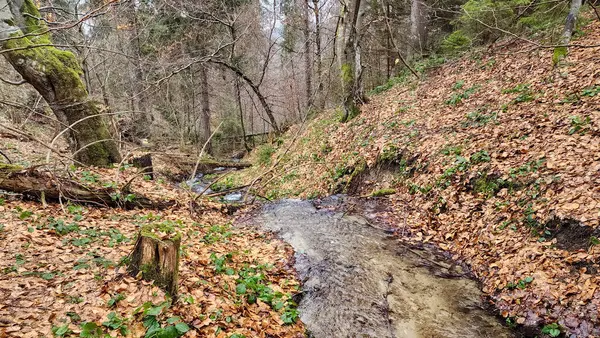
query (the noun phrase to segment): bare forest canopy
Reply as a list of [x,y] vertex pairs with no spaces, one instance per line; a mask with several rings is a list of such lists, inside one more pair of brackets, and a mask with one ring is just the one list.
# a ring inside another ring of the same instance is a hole
[[343,122],[357,114],[369,91],[381,89],[404,77],[421,77],[425,72],[474,47],[494,43],[501,45],[504,37],[528,41],[535,48],[556,48],[554,63],[566,55],[571,36],[577,33],[577,20],[582,0],[503,0],[499,1],[461,0],[424,1],[372,0],[310,0],[106,1],[70,1],[0,0],[0,51],[8,64],[1,64],[0,105],[14,123],[34,120],[53,125],[56,130],[55,142],[65,135],[75,163],[103,165],[118,161],[125,144],[146,139],[152,144],[205,147],[207,153],[226,155],[249,149],[269,138],[253,135],[278,134],[290,125],[302,122],[325,109],[341,107]]

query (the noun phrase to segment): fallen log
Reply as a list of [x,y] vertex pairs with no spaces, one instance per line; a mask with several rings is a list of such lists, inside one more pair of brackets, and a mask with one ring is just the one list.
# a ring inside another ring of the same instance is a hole
[[[158,171],[173,181],[180,181],[188,179],[194,170],[197,160],[191,154],[173,154],[153,153],[153,159],[155,159],[155,171],[157,167],[159,167]],[[198,164],[197,173],[209,174],[215,172],[214,169],[219,167],[241,169],[251,167],[251,163],[247,162],[241,162],[217,160],[206,158],[202,158]],[[157,163],[161,163],[162,165],[157,165]]]
[[[202,158],[199,163],[199,172],[205,171],[212,170],[219,167],[241,169],[250,167],[252,163],[239,161],[234,161],[218,160],[207,158]],[[196,159],[192,155],[186,154],[161,154],[156,157],[161,157],[163,158],[173,165],[180,167],[191,168],[193,169],[196,163]]]
[[174,204],[174,202],[159,202],[153,201],[143,196],[124,191],[114,188],[90,188],[70,179],[59,176],[49,171],[39,170],[35,167],[31,168],[26,168],[16,165],[0,163],[0,190],[10,191],[32,197],[40,198],[46,201],[50,200],[55,201],[62,200],[113,207],[120,207],[130,209],[138,207],[145,208],[160,209],[168,206]]

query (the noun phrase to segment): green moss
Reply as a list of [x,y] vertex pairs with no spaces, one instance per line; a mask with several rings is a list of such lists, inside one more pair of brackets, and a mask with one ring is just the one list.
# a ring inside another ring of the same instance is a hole
[[393,189],[381,189],[379,190],[373,191],[371,194],[372,197],[380,197],[395,194],[397,190]]
[[350,84],[353,80],[353,71],[352,66],[346,63],[341,66],[341,75],[343,83],[346,85]]
[[50,38],[47,27],[44,21],[40,21],[41,16],[39,11],[36,6],[32,0],[24,0],[23,4],[20,10],[23,15],[25,22],[25,27],[21,29],[23,29],[26,34],[34,34],[45,33],[38,36],[31,37],[31,41],[32,40],[39,44],[50,43]]
[[553,63],[553,65],[557,65],[561,60],[567,56],[568,50],[567,52],[567,47],[561,46],[563,47],[559,47],[555,48],[552,59]]
[[22,32],[17,32],[10,35],[13,39],[7,40],[4,44],[5,49],[16,49],[10,53],[17,55],[11,59],[20,59],[36,61],[38,69],[49,75],[49,76],[55,88],[71,88],[64,96],[71,98],[83,98],[87,95],[87,91],[81,77],[83,72],[74,54],[68,51],[63,51],[51,46],[43,46],[39,47],[30,39],[24,36]]

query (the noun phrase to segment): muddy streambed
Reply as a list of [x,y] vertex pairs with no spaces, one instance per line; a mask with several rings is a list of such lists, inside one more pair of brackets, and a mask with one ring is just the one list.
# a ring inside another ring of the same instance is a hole
[[296,268],[304,284],[299,307],[302,319],[312,337],[493,337],[512,337],[510,330],[502,326],[497,318],[487,310],[477,283],[459,274],[461,269],[447,261],[434,261],[436,256],[427,251],[403,247],[385,231],[374,228],[365,217],[324,209],[318,210],[310,201],[285,200],[263,206],[259,213],[249,223],[277,233],[296,250]]

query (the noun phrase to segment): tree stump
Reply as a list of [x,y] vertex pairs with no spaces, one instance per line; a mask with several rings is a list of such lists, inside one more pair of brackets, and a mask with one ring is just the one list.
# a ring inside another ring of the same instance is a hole
[[177,292],[178,271],[179,263],[179,250],[182,236],[178,233],[164,234],[155,226],[149,225],[142,228],[140,232],[135,246],[132,253],[128,271],[132,276],[137,276],[140,274],[143,279],[149,281],[154,281],[154,284],[160,287],[167,292],[175,299]]
[[154,174],[151,154],[146,154],[139,157],[132,158],[130,162],[135,167],[140,169],[144,174],[149,176],[151,178],[149,179],[154,179]]

